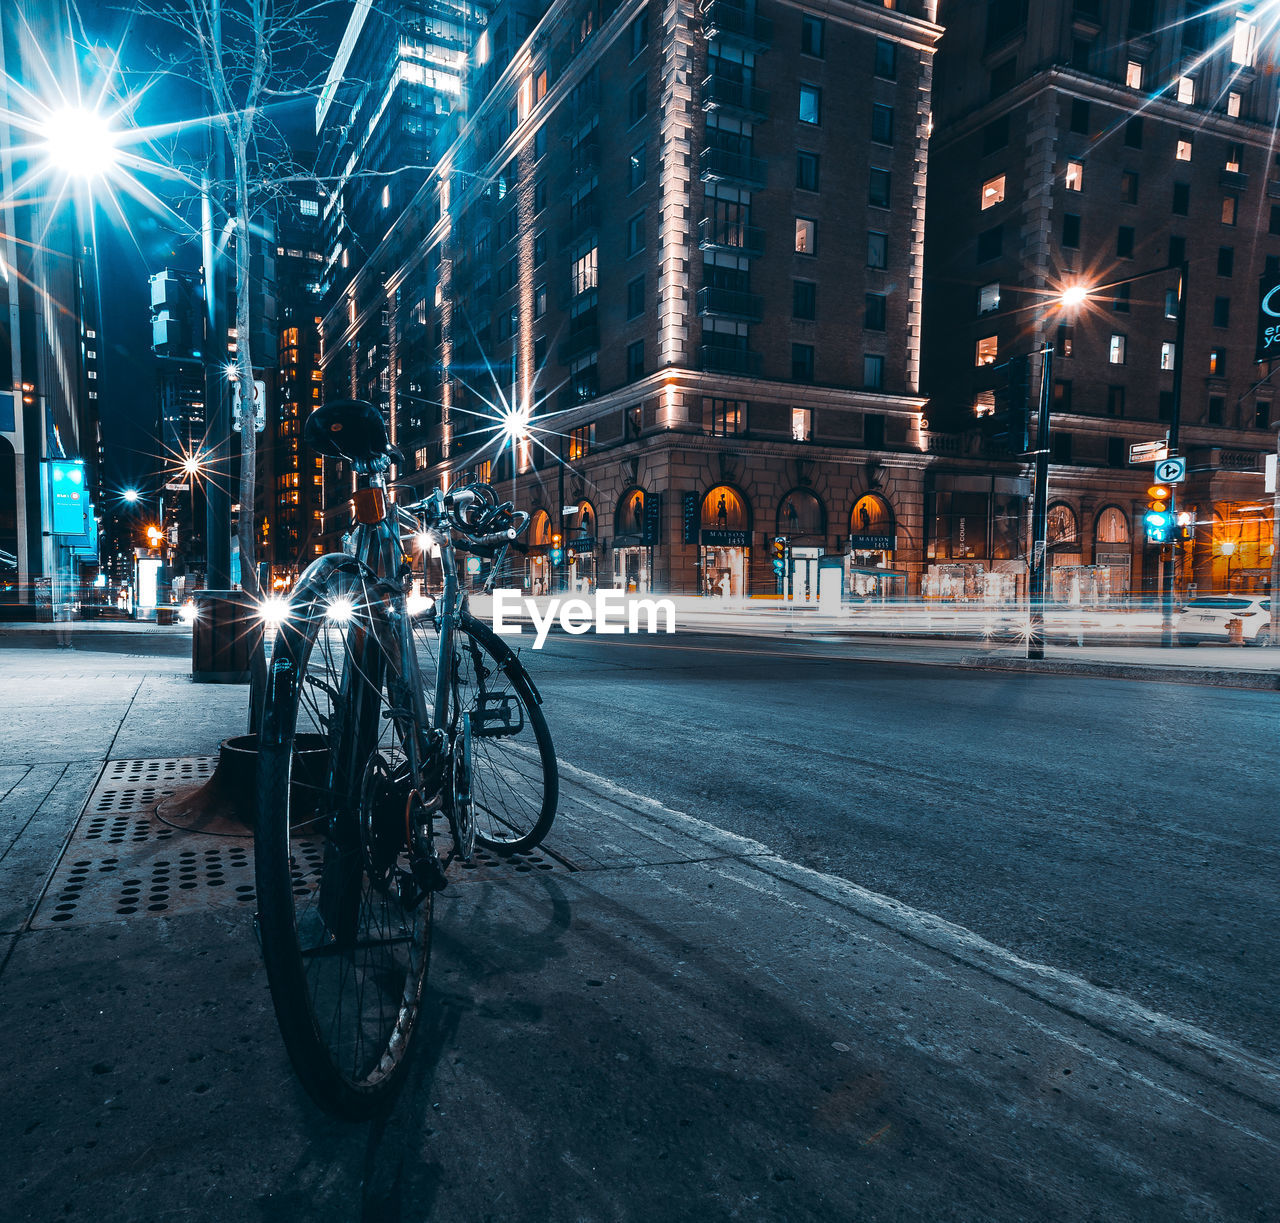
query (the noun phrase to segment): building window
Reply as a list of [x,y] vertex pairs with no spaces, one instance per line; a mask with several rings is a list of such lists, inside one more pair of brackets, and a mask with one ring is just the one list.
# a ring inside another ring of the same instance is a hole
[[1233,276],[1234,254],[1234,248],[1230,246],[1223,246],[1219,248],[1217,267],[1217,275],[1224,277],[1229,277]]
[[1169,241],[1169,264],[1177,264],[1183,262],[1185,258],[1186,241],[1185,237],[1178,235],[1171,235]]
[[642,144],[631,152],[629,159],[628,172],[628,192],[633,191],[646,181],[647,171],[646,145]]
[[987,156],[1006,147],[1009,141],[1009,132],[1010,128],[1008,115],[1004,115],[986,124],[982,130],[983,156]]
[[548,349],[548,338],[545,336],[539,336],[535,338],[533,355],[535,368],[540,371],[545,367]]
[[1006,176],[1002,174],[985,181],[982,185],[980,199],[980,210],[985,210],[1004,201],[1005,197]]
[[1214,349],[1209,352],[1208,373],[1210,377],[1226,377],[1226,352],[1222,349]]
[[889,40],[877,36],[875,43],[873,72],[875,76],[884,79],[892,80],[896,79],[896,44]]
[[1207,405],[1206,424],[1222,426],[1225,406],[1225,397],[1212,396],[1208,400]]
[[1268,232],[1273,235],[1280,235],[1280,205],[1273,205],[1270,207],[1269,228]]
[[1122,365],[1126,363],[1126,336],[1121,333],[1111,333],[1109,345],[1109,363],[1115,365]]
[[1123,417],[1125,413],[1125,386],[1108,386],[1107,399],[1107,415],[1117,417]]
[[1052,435],[1052,463],[1063,465],[1072,463],[1073,435],[1059,431]]
[[877,390],[884,388],[884,357],[879,355],[864,355],[863,361],[864,371],[863,381],[864,389]]
[[381,205],[383,209],[389,208],[391,203],[391,192],[390,185],[388,184],[383,187],[381,195]]
[[648,12],[642,12],[630,25],[630,58],[634,60],[641,52],[648,43]]
[[1243,145],[1236,143],[1231,143],[1228,147],[1224,168],[1228,173],[1240,173],[1244,154]]
[[1164,317],[1168,320],[1176,320],[1178,315],[1178,295],[1176,290],[1172,289],[1168,289],[1165,293]]
[[1232,226],[1236,225],[1238,202],[1238,197],[1232,194],[1228,194],[1223,197],[1221,209],[1221,222],[1225,225]]
[[825,22],[821,19],[805,14],[802,15],[801,46],[802,53],[816,58],[822,58],[824,54],[824,44]]
[[1124,143],[1126,147],[1141,149],[1143,145],[1143,121],[1141,117],[1133,117],[1126,122],[1125,128]]
[[1242,13],[1237,15],[1233,31],[1231,61],[1233,65],[1252,67],[1256,60],[1257,29],[1251,16]]
[[545,284],[536,286],[534,293],[534,315],[535,319],[543,317],[545,315],[547,307],[547,288]]
[[1078,214],[1063,214],[1062,235],[1062,247],[1070,249],[1079,249],[1081,219]]
[[1062,413],[1067,413],[1071,411],[1072,395],[1072,384],[1070,380],[1058,379],[1054,381],[1053,394],[1053,410]]
[[821,90],[817,86],[801,83],[799,87],[799,111],[798,115],[800,122],[815,125],[820,124],[821,112]]
[[643,77],[631,87],[628,99],[628,125],[633,125],[642,119],[647,112],[647,79]]
[[1129,204],[1138,204],[1139,176],[1136,172],[1126,171],[1121,174],[1120,187],[1120,195],[1122,202]]
[[1189,209],[1190,184],[1175,182],[1173,186],[1172,214],[1182,216],[1188,216]]
[[639,340],[628,345],[626,357],[627,361],[627,381],[636,381],[644,376],[644,340]]
[[1137,61],[1131,60],[1127,62],[1126,73],[1126,85],[1130,88],[1137,90],[1142,89],[1143,75],[1143,65]]
[[792,343],[792,351],[791,376],[794,381],[807,382],[812,382],[814,377],[814,347],[810,345]]
[[1133,258],[1135,231],[1132,226],[1120,226],[1117,235],[1117,257],[1122,258]]
[[1228,92],[1227,103],[1227,114],[1231,117],[1240,117],[1242,96],[1239,92]]
[[1058,325],[1054,349],[1057,356],[1064,358],[1069,358],[1073,356],[1074,327],[1064,323]]
[[981,287],[979,293],[978,314],[981,315],[1000,310],[1000,282],[992,282]]
[[299,210],[301,215],[314,217],[319,215],[318,201],[310,199],[301,199],[299,202]]
[[793,283],[793,318],[801,320],[814,320],[816,316],[816,283],[796,279]]
[[883,269],[887,268],[887,235],[877,231],[869,231],[867,237],[867,264],[869,268]]
[[877,103],[872,106],[871,142],[891,146],[894,142],[894,107]]
[[875,293],[867,293],[865,297],[864,329],[875,331],[884,331],[886,327],[886,295]]
[[1132,284],[1127,283],[1116,285],[1112,303],[1112,312],[1123,313],[1130,313]]
[[535,267],[540,266],[546,262],[547,244],[546,233],[544,231],[535,235],[533,246],[533,262]]
[[1161,344],[1160,367],[1161,371],[1170,371],[1174,370],[1176,362],[1176,346],[1174,342],[1166,341]]
[[805,151],[797,151],[796,184],[797,189],[815,192],[819,191],[819,179],[820,159],[817,153]]
[[631,319],[642,315],[645,310],[645,277],[642,275],[628,282],[627,289],[627,318]]
[[711,399],[711,410],[712,433],[718,436],[736,435],[746,431],[747,403],[742,401]]
[[1003,225],[998,225],[979,234],[977,244],[977,262],[982,263],[1000,257],[1003,249]]
[[1191,162],[1193,148],[1191,135],[1188,133],[1182,133],[1177,140],[1176,145],[1175,154],[1176,160],[1184,162]]
[[795,251],[800,254],[811,255],[816,254],[816,222],[808,218],[796,217],[795,222]]
[[598,284],[598,248],[594,247],[572,262],[571,270],[572,285],[575,296],[596,288]]
[[1230,324],[1230,298],[1222,296],[1215,297],[1213,315],[1213,323],[1214,327],[1227,328]]
[[1083,163],[1076,161],[1068,161],[1065,177],[1065,186],[1068,191],[1078,192],[1083,190]]
[[626,254],[629,258],[645,248],[645,214],[643,210],[627,221],[626,244]]
[[981,367],[995,364],[998,357],[998,338],[995,334],[978,339],[975,348],[975,366]]
[[595,441],[595,424],[591,423],[574,429],[570,432],[569,453],[569,458],[571,462],[582,458],[589,454],[594,447]]
[[1255,414],[1254,427],[1258,429],[1269,429],[1271,421],[1271,407],[1270,402],[1264,401],[1257,401],[1255,408]]
[[791,436],[794,441],[806,442],[812,440],[812,410],[804,408],[793,408],[791,414]]
[[1070,132],[1077,134],[1089,134],[1090,128],[1089,102],[1081,99],[1073,99],[1071,103],[1070,118]]
[[891,185],[890,171],[878,168],[871,168],[869,172],[869,205],[873,207],[890,208]]
[[1176,100],[1180,103],[1186,105],[1193,105],[1195,101],[1196,90],[1194,77],[1184,75],[1179,77],[1176,83]]
[[1107,462],[1109,467],[1122,467],[1126,466],[1125,446],[1124,439],[1120,437],[1107,437]]

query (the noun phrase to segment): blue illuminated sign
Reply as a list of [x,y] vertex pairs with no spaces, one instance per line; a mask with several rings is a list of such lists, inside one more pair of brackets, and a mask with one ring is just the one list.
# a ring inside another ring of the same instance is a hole
[[53,534],[80,536],[85,535],[85,513],[89,505],[84,466],[82,460],[50,460],[48,466],[48,472]]

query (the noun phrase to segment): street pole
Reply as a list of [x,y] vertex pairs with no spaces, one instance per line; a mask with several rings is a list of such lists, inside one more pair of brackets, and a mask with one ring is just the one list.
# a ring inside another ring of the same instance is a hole
[[[206,420],[210,442],[206,488],[206,589],[225,590],[230,587],[230,482],[232,478],[229,390],[221,358],[226,349],[226,311],[211,194],[210,176],[205,174],[201,186],[202,236],[206,307],[207,339],[204,347]],[[212,174],[215,181],[221,181],[225,171],[225,154],[221,135],[210,125],[209,134]]]
[[1032,553],[1029,586],[1030,618],[1026,657],[1030,659],[1044,659],[1044,621],[1047,515],[1047,483],[1048,479],[1053,346],[1045,345],[1042,351],[1043,358],[1036,440],[1032,537]]
[[[1175,458],[1178,453],[1187,308],[1188,263],[1185,259],[1178,267],[1179,271],[1171,414],[1168,436],[1168,455]],[[1180,542],[1176,536],[1170,541],[1168,560],[1162,566],[1162,611],[1161,644],[1163,648],[1172,648],[1174,644],[1174,599]],[[1170,484],[1170,508],[1173,524],[1177,525],[1177,484]]]

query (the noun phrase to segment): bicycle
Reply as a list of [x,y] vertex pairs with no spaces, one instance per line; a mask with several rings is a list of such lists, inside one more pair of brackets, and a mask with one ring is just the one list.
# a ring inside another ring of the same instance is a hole
[[[529,517],[498,501],[489,485],[471,485],[400,507],[388,500],[387,471],[398,458],[376,408],[359,401],[342,401],[319,408],[307,421],[304,437],[317,452],[349,461],[357,477],[348,550],[316,557],[272,616],[278,625],[267,675],[260,726],[255,856],[259,933],[275,1013],[292,1065],[309,1094],[324,1109],[347,1119],[371,1116],[391,1101],[402,1080],[423,1003],[435,894],[445,887],[450,863],[470,859],[477,842],[502,855],[529,850],[546,836],[558,803],[558,768],[537,689],[506,642],[473,617],[457,575],[456,536],[466,551],[495,558],[489,584]],[[444,578],[440,598],[415,600],[405,532],[438,550]],[[306,748],[323,757],[318,785],[293,768]]]

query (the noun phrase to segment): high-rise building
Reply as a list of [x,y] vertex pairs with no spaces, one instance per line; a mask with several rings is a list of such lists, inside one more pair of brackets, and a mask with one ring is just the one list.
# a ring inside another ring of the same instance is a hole
[[[400,478],[420,486],[486,475],[534,517],[525,583],[530,589],[603,585],[737,595],[778,592],[772,540],[786,537],[788,593],[817,597],[820,557],[836,557],[845,591],[885,596],[918,590],[923,575],[925,439],[919,378],[925,192],[933,51],[940,34],[932,0],[844,4],[817,14],[785,1],[631,4],[550,4],[524,38],[503,44],[495,32],[519,27],[514,8],[497,7],[473,53],[465,108],[440,142],[417,195],[326,306],[323,355],[327,393],[364,395],[383,404],[408,463]],[[496,442],[500,416],[530,417],[532,438],[513,447]]]
[[[48,94],[51,106],[56,99],[49,57],[72,48],[64,8],[25,0],[5,4],[0,29],[0,197],[0,405],[0,604],[21,608],[15,615],[68,616],[83,599],[85,578],[96,568],[100,447],[97,421],[98,319],[93,255],[79,191],[50,189],[50,176],[60,173],[39,143],[40,115],[32,114],[33,100]],[[73,78],[75,63],[57,65]]]
[[[1179,450],[1189,461],[1188,479],[1177,488],[1178,508],[1195,515],[1194,539],[1178,547],[1181,588],[1257,591],[1268,586],[1273,538],[1269,497],[1263,497],[1263,454],[1274,447],[1279,393],[1271,376],[1277,366],[1253,363],[1260,276],[1280,270],[1280,178],[1274,150],[1274,121],[1280,99],[1275,28],[1260,29],[1257,5],[1175,0],[942,0],[939,17],[947,29],[937,59],[929,182],[928,279],[925,300],[925,384],[935,422],[960,431],[988,407],[1008,362],[1052,345],[1050,437],[1049,499],[1050,592],[1056,598],[1155,591],[1159,580],[1159,548],[1146,546],[1141,519],[1154,466],[1129,463],[1132,444],[1163,440],[1179,415]],[[953,481],[936,485],[929,509],[933,555],[959,557],[981,567],[988,559],[960,539],[967,518],[969,541],[989,532],[995,501]],[[932,437],[938,455],[980,453],[977,434]],[[1033,406],[1041,389],[1041,358],[1034,356],[1029,390]],[[1180,344],[1178,286],[1184,260],[1188,273]],[[1083,301],[1064,305],[1063,294],[1074,288]]]

